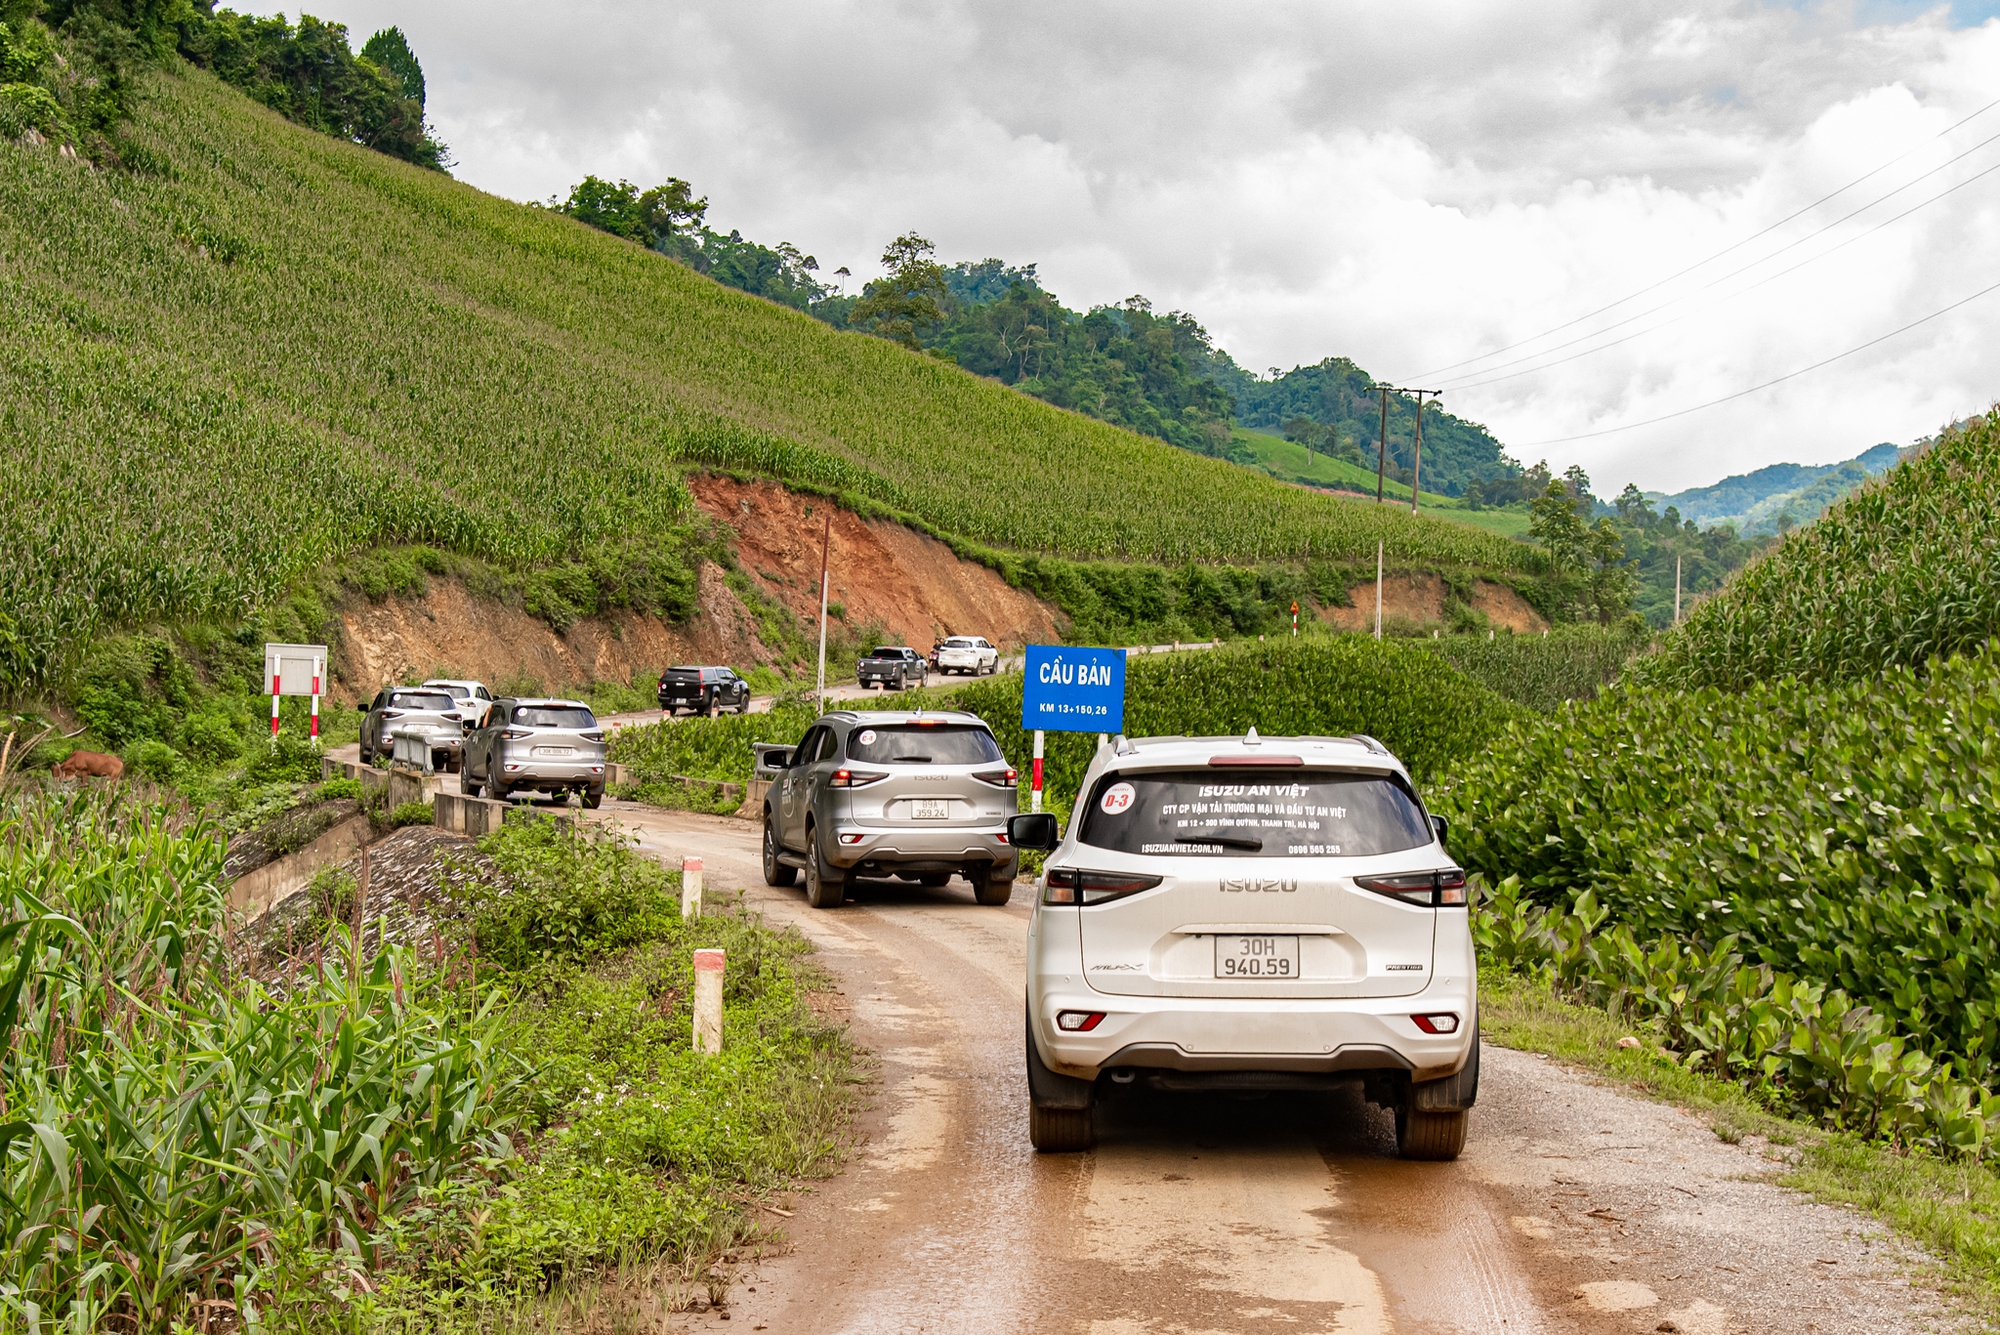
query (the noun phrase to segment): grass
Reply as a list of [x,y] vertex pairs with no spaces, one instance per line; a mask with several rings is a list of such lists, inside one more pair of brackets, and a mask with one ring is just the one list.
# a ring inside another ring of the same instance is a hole
[[628,242],[287,122],[202,72],[149,74],[128,134],[148,172],[106,172],[12,143],[0,146],[0,483],[0,685],[47,680],[78,641],[104,627],[241,614],[338,554],[391,543],[426,543],[515,567],[576,564],[611,538],[662,551],[679,543],[692,510],[679,470],[691,464],[744,470],[872,497],[967,539],[1023,551],[1169,562],[1358,559],[1383,539],[1398,559],[1526,569],[1530,552],[1459,525],[1360,508],[1062,410],[935,360],[734,291]]
[[1817,1200],[1856,1207],[1923,1246],[1936,1261],[1931,1277],[1984,1322],[2000,1322],[2000,1177],[1989,1167],[1883,1147],[1769,1113],[1738,1083],[1684,1068],[1649,1048],[1619,1048],[1618,1039],[1635,1032],[1603,1010],[1564,1000],[1545,982],[1489,969],[1481,973],[1481,1037],[1501,1046],[1543,1053],[1640,1094],[1688,1108],[1709,1122],[1720,1138],[1733,1143],[1749,1133],[1785,1149],[1783,1168],[1773,1165],[1776,1180]]
[[[1262,431],[1235,427],[1234,439],[1248,449],[1259,465],[1279,480],[1360,493],[1372,502],[1378,484],[1373,467],[1308,451],[1302,446]],[[1513,539],[1527,540],[1529,519],[1526,509],[1470,509],[1459,499],[1426,490],[1421,497],[1422,513]],[[1408,485],[1384,478],[1381,489],[1386,502],[1400,502],[1400,512],[1407,512],[1412,492]]]

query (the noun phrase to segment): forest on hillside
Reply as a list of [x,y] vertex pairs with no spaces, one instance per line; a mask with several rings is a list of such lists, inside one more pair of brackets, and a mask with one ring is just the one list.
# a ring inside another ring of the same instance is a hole
[[[920,237],[900,238],[883,258],[890,273],[852,293],[844,292],[845,267],[823,278],[817,258],[786,242],[770,247],[708,226],[707,203],[679,178],[649,190],[590,176],[549,207],[667,254],[718,281],[801,311],[840,328],[881,333],[1056,405],[1208,455],[1259,466],[1230,430],[1232,424],[1281,436],[1328,455],[1374,466],[1382,454],[1390,479],[1408,484],[1415,466],[1415,402],[1405,394],[1389,395],[1387,451],[1379,451],[1382,406],[1371,375],[1344,357],[1260,376],[1240,366],[1191,313],[1157,311],[1143,294],[1080,311],[1067,307],[1043,285],[1033,263],[1015,266],[997,258],[943,264]],[[1426,489],[1456,497],[1483,484],[1514,500],[1508,485],[1523,472],[1484,428],[1432,406],[1425,412],[1422,480]]]

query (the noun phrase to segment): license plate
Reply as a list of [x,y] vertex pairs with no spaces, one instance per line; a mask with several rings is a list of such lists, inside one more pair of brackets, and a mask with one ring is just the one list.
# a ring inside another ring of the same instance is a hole
[[1263,936],[1232,935],[1215,937],[1215,977],[1220,978],[1291,979],[1299,977],[1299,938],[1295,936]]
[[533,748],[532,754],[541,757],[569,757],[575,754],[575,748],[554,746],[538,746]]
[[911,814],[913,819],[924,820],[942,820],[948,818],[948,802],[943,800],[919,799],[911,801]]

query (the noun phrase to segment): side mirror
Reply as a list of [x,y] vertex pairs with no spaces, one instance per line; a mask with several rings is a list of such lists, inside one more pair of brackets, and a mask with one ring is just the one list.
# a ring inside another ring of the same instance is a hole
[[1055,816],[1050,813],[1030,813],[1013,816],[1008,823],[1008,840],[1015,848],[1026,851],[1050,852],[1057,848],[1062,840]]
[[1445,817],[1437,815],[1431,815],[1430,820],[1436,835],[1437,841],[1441,846],[1445,844],[1449,828],[1449,822]]

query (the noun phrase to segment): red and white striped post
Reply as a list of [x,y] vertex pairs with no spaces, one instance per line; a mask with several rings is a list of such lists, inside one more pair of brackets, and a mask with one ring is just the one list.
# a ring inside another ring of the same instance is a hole
[[700,857],[684,856],[682,862],[681,912],[684,919],[699,918],[701,914],[703,885],[703,863]]
[[281,676],[274,671],[271,682],[272,704],[270,722],[272,742],[275,743],[279,734],[280,722]]
[[313,744],[317,746],[319,735],[319,708],[321,691],[323,661],[315,657],[313,668],[311,699],[310,734]]
[[694,1051],[709,1055],[719,1054],[722,1047],[723,1009],[723,989],[725,962],[725,952],[720,949],[696,949],[693,956],[695,979],[692,1022]]
[[1045,735],[1044,730],[1035,730],[1033,745],[1031,792],[1031,811],[1040,812],[1042,808]]

